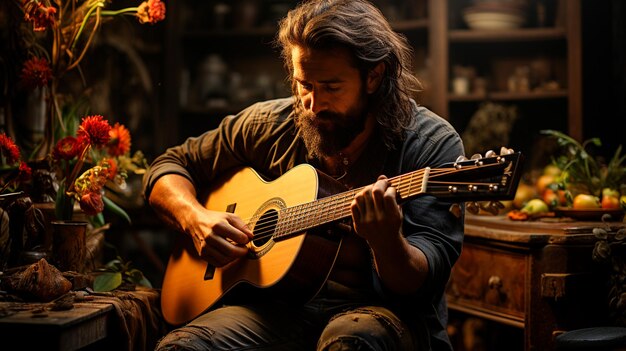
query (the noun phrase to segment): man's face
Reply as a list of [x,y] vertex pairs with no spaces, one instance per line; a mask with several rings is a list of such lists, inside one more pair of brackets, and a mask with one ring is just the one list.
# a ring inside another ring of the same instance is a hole
[[297,113],[297,122],[301,129],[303,138],[309,152],[314,156],[335,156],[350,143],[364,128],[366,117],[367,96],[365,85],[358,69],[353,65],[349,52],[345,49],[323,50],[313,50],[297,46],[292,49],[293,76],[294,92],[298,100]]

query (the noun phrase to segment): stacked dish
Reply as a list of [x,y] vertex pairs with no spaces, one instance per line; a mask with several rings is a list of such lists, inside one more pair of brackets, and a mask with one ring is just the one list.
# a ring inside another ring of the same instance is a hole
[[465,9],[463,13],[464,19],[470,29],[476,29],[487,30],[504,29],[520,28],[525,22],[525,15],[524,6],[518,2],[510,1],[484,0],[486,1],[478,1],[473,5]]

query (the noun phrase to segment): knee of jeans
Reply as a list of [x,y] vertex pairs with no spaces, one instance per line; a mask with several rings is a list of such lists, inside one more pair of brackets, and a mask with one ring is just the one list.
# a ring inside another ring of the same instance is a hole
[[212,348],[209,344],[213,333],[209,330],[205,330],[200,328],[187,327],[178,329],[172,331],[160,339],[154,351],[168,351],[187,350],[192,351],[209,350]]
[[379,350],[365,340],[359,337],[354,336],[346,337],[338,337],[334,339],[326,341],[323,345],[319,345],[318,350],[325,351],[374,351]]
[[390,350],[399,349],[401,336],[403,332],[402,327],[391,321],[385,316],[376,313],[372,311],[359,311],[339,315],[332,319],[322,333],[318,343],[318,350],[326,350],[330,351],[343,350]]

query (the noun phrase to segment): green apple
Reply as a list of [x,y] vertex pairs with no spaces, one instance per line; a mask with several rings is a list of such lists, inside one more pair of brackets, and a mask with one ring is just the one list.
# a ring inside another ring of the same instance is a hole
[[620,197],[620,194],[618,190],[610,188],[603,188],[602,192],[602,196],[612,196],[618,198]]
[[543,200],[539,199],[530,199],[525,205],[521,210],[521,211],[529,214],[530,215],[534,215],[548,212],[549,211],[549,207],[548,206]]

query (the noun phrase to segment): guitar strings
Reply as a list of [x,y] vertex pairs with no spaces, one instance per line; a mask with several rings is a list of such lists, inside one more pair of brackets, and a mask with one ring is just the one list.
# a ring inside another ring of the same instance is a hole
[[[253,240],[261,240],[271,237],[275,237],[279,238],[283,236],[305,231],[314,227],[329,223],[337,219],[350,216],[350,203],[358,191],[363,188],[348,191],[307,203],[290,207],[276,211],[271,216],[267,216],[261,220],[262,216],[254,216],[248,219],[247,223],[257,222],[255,226],[255,235]],[[398,192],[401,193],[406,189],[407,193],[405,196],[410,196],[414,180],[419,186],[418,194],[421,190],[421,185],[423,170],[388,179],[396,187]],[[306,217],[303,217],[311,212],[309,207],[319,210],[326,207],[337,208],[330,216],[326,210],[326,216],[321,219],[309,215]],[[435,170],[430,172],[430,177],[435,178],[435,177],[457,172],[459,171],[455,169],[451,170]],[[452,184],[463,185],[478,184],[475,182],[453,182],[437,181],[433,180],[428,182],[432,184]],[[329,202],[339,202],[339,205],[329,206]],[[277,224],[281,218],[285,225],[281,226]]]
[[[275,211],[271,216],[257,215],[247,219],[246,223],[256,223],[253,240],[260,240],[272,237],[278,238],[300,232],[350,216],[350,204],[357,192],[361,191],[365,187],[361,187],[311,202],[290,207]],[[423,191],[422,184],[424,169],[415,171],[388,179],[392,186],[396,187],[398,193],[402,199]],[[449,174],[472,170],[476,168],[438,168],[430,170],[428,183],[440,185],[452,184],[461,185],[475,185],[479,182],[453,182],[439,181],[430,179]],[[310,215],[312,209],[325,214],[321,219]],[[323,210],[326,208],[336,209],[332,212]],[[484,183],[480,185],[494,185],[494,183]],[[284,225],[278,224],[281,218]],[[410,192],[417,187],[414,194]]]
[[[260,221],[261,216],[254,216],[248,219],[247,223],[256,222],[254,240],[260,240],[272,237],[278,238],[310,229],[350,215],[350,203],[358,191],[363,188],[349,191],[307,203],[286,208],[276,212]],[[403,197],[410,196],[413,188],[412,184],[417,178],[416,185],[419,185],[419,189],[416,194],[422,191],[421,186],[422,177],[419,175],[425,172],[422,170],[415,172],[388,179],[394,185],[400,195],[405,189],[408,193]],[[322,220],[311,216],[303,217],[309,214],[311,209],[306,207],[313,207],[318,210],[326,207],[337,208],[330,216],[326,210],[326,215]],[[434,170],[429,175],[434,178],[439,176],[457,172],[457,170]],[[432,184],[450,184],[465,185],[476,184],[476,182],[455,182],[433,181],[428,182]],[[339,202],[341,207],[335,206],[329,206],[329,202]],[[284,226],[276,225],[282,217],[282,223],[286,223]]]
[[[272,236],[279,237],[307,230],[317,226],[325,224],[350,215],[350,204],[355,195],[364,188],[357,189],[348,191],[324,198],[311,202],[290,207],[276,211],[270,215],[265,214],[252,216],[246,220],[246,224],[255,223],[253,240],[262,240]],[[423,175],[425,171],[424,169],[388,179],[397,190],[399,194],[407,192],[403,197],[410,196],[412,188],[420,186],[416,193],[421,191]],[[434,177],[456,172],[456,169],[435,169],[430,171],[430,176]],[[325,214],[321,219],[310,215],[312,209],[306,207],[313,207],[313,210],[318,210]],[[333,211],[324,211],[325,208],[336,209]],[[281,217],[283,225],[278,224]]]

